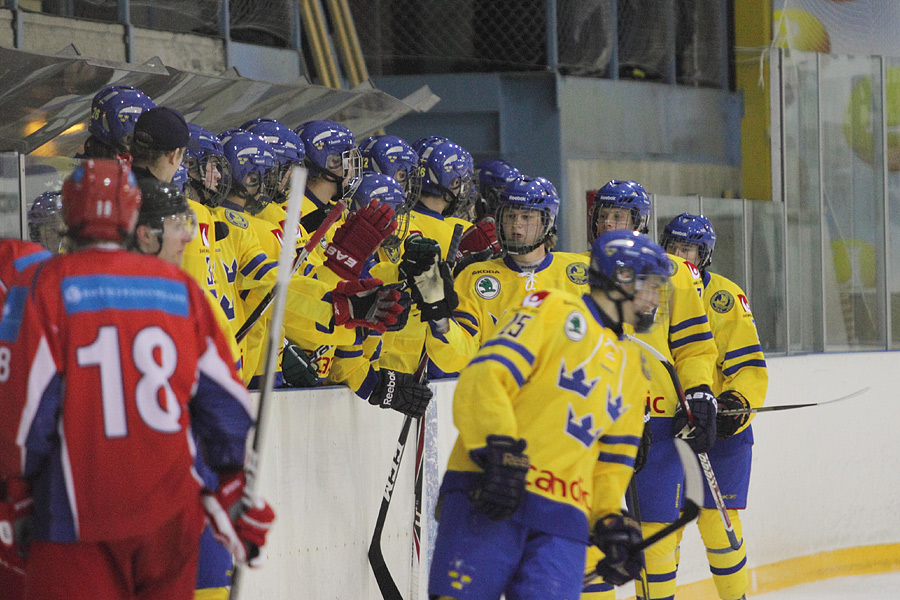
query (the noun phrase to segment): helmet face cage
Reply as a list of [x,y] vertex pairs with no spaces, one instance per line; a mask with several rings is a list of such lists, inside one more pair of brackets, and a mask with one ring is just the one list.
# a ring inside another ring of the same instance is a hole
[[305,164],[313,177],[321,177],[337,185],[337,191],[333,199],[349,199],[358,186],[362,168],[362,161],[359,151],[355,146],[355,140],[351,131],[345,126],[331,120],[318,120],[304,123],[293,131],[303,140],[305,151]]
[[188,124],[191,136],[188,146],[185,151],[183,162],[187,166],[189,178],[188,182],[192,189],[197,192],[200,201],[207,206],[215,207],[220,205],[230,192],[232,180],[230,164],[224,156],[223,146],[219,139],[207,129],[193,124]]
[[253,214],[260,211],[268,203],[278,187],[279,179],[279,172],[274,150],[260,136],[240,130],[230,130],[221,134],[221,141],[223,145],[224,155],[231,167],[232,192],[244,199],[246,209]]
[[521,177],[508,184],[500,195],[497,211],[497,237],[502,248],[510,254],[519,255],[526,254],[546,243],[556,230],[556,219],[559,208],[559,198],[541,182],[532,177]]
[[306,154],[304,141],[293,131],[286,126],[273,119],[259,118],[243,124],[241,129],[260,136],[269,144],[275,153],[278,166],[277,185],[271,195],[271,200],[279,204],[286,201],[289,193],[292,168],[295,164],[303,164]]
[[499,194],[508,184],[521,176],[521,172],[515,167],[506,161],[502,160],[487,160],[480,162],[475,172],[478,193],[483,200],[484,209],[487,214],[495,214],[499,200]]
[[403,140],[397,136],[386,135],[369,137],[358,146],[363,162],[363,170],[376,172],[391,176],[403,187],[410,205],[414,205],[418,201],[421,191],[422,178],[419,166],[419,158],[417,153]]
[[669,303],[669,260],[664,250],[645,235],[629,230],[616,230],[601,234],[592,244],[590,265],[588,273],[589,285],[608,291],[617,291],[624,298],[616,302],[635,301],[636,315],[635,330],[639,333],[648,331],[655,322],[662,321],[667,314]]
[[409,230],[409,220],[411,205],[407,197],[399,183],[391,177],[378,173],[367,171],[362,174],[360,185],[352,196],[351,209],[357,210],[369,204],[373,199],[390,206],[394,211],[394,219],[397,223],[397,230],[382,242],[381,246],[392,249],[399,247]]
[[56,191],[42,193],[32,204],[28,211],[27,216],[30,239],[55,254],[61,250],[63,223],[61,213],[61,193]]
[[422,182],[422,193],[443,198],[449,205],[442,212],[443,216],[450,216],[456,213],[461,204],[465,201],[471,186],[471,181],[466,160],[466,151],[453,142],[442,142],[425,148],[423,158],[419,160],[423,175]]
[[709,267],[717,236],[711,223],[704,215],[695,215],[688,213],[681,213],[666,225],[660,237],[660,244],[667,252],[673,243],[679,242],[691,244],[697,246],[699,259],[696,267],[702,271]]
[[599,220],[601,209],[626,209],[630,211],[631,217],[631,229],[643,233],[648,232],[651,202],[649,196],[641,185],[632,181],[626,181],[612,180],[602,187],[595,195],[590,217],[590,228],[593,240],[600,236]]

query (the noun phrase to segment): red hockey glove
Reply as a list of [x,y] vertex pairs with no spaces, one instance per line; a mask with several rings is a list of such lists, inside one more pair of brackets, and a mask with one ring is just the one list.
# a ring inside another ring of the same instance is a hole
[[245,474],[241,471],[221,475],[219,487],[214,494],[207,490],[203,494],[203,503],[214,535],[233,555],[237,562],[246,562],[252,569],[261,566],[265,561],[264,549],[267,534],[275,518],[274,511],[264,499],[258,497],[252,500],[249,505],[244,501]]
[[391,286],[383,286],[383,281],[376,279],[341,281],[332,293],[335,324],[349,328],[364,327],[383,333],[391,326],[397,323],[400,315],[406,310],[402,304],[400,291]]
[[375,251],[384,239],[391,235],[397,228],[393,208],[374,200],[365,207],[351,214],[345,223],[336,230],[332,241],[325,250],[326,258],[324,265],[344,280],[359,278],[365,262]]
[[468,255],[480,253],[486,250],[490,250],[490,258],[499,256],[502,251],[496,233],[496,226],[494,217],[487,215],[478,220],[467,230],[462,235],[456,259],[459,260]]
[[0,561],[6,564],[12,570],[23,574],[31,536],[31,513],[33,504],[29,484],[21,478],[11,478],[3,482],[5,486],[5,495],[0,496],[6,499],[0,503]]

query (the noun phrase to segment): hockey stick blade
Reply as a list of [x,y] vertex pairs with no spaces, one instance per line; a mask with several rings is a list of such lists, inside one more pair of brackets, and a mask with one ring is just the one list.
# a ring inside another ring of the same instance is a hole
[[[696,456],[685,441],[675,438],[675,444],[685,475],[685,501],[680,514],[677,519],[645,539],[630,551],[635,552],[642,552],[654,544],[677,531],[698,517],[703,500],[703,479],[698,461]],[[596,569],[585,575],[582,585],[587,585],[600,577]]]
[[[334,206],[324,220],[311,236],[307,243],[296,255],[293,262],[291,274],[295,273],[343,213],[347,205],[343,200],[339,200]],[[239,343],[244,339],[251,329],[266,311],[274,299],[273,291],[269,291],[265,296],[247,317],[235,335],[236,341]]]
[[849,394],[822,402],[774,406],[770,406],[755,408],[730,409],[718,411],[718,415],[731,416],[754,413],[781,411],[816,406],[822,406],[848,400],[859,396],[872,389],[868,386]]
[[381,594],[384,600],[404,600],[386,564],[381,546],[382,533],[393,494],[412,421],[411,417],[407,416],[404,420],[393,459],[391,469],[383,495],[372,538],[368,551],[368,559]]

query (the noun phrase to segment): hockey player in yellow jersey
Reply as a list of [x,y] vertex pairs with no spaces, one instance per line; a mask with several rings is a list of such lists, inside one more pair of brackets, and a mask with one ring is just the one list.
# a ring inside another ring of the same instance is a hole
[[[674,435],[682,435],[696,453],[707,451],[715,441],[715,398],[712,391],[717,350],[700,296],[703,288],[698,268],[680,258],[670,255],[672,295],[667,320],[648,333],[637,336],[659,350],[675,366],[696,421],[694,430],[685,429],[686,419],[669,376],[661,364],[653,358],[647,361],[652,380],[645,391],[650,417],[642,447],[643,465],[635,475],[638,506],[634,507],[642,522],[644,536],[648,537],[678,517],[683,491],[683,471],[674,446]],[[647,231],[651,202],[649,195],[638,182],[611,180],[596,193],[590,213],[589,230],[594,237],[608,231],[623,230]],[[676,535],[672,534],[646,550],[646,583],[650,599],[657,600],[674,597],[676,582]],[[615,592],[609,585],[596,583],[587,586],[582,597],[586,600],[612,600]],[[637,595],[643,597],[642,586],[638,586]]]
[[[669,252],[697,265],[700,270],[704,287],[703,301],[718,349],[714,390],[720,410],[743,410],[762,407],[767,392],[768,376],[764,357],[747,297],[738,285],[726,278],[708,270],[716,242],[715,229],[705,216],[682,213],[665,226],[660,239],[661,245]],[[709,454],[736,536],[743,542],[739,510],[746,507],[751,465],[753,438],[749,412],[733,416],[717,415],[717,440]],[[748,584],[745,544],[733,551],[720,522],[712,497],[707,491],[698,526],[706,547],[710,570],[720,598],[724,600],[744,599]]]
[[[522,176],[509,184],[500,195],[497,212],[499,244],[507,254],[503,257],[470,265],[457,275],[453,288],[458,298],[458,305],[446,321],[432,323],[427,340],[429,355],[439,357],[443,370],[461,370],[475,354],[480,346],[493,335],[497,323],[531,292],[546,289],[558,289],[577,294],[583,293],[587,283],[587,265],[581,255],[551,251],[556,239],[556,220],[559,209],[559,199],[555,189],[547,180]],[[432,284],[433,294],[440,290]]]
[[621,584],[637,576],[642,565],[641,554],[631,550],[642,540],[639,525],[621,511],[621,499],[631,476],[642,429],[644,373],[636,346],[622,339],[623,326],[652,322],[668,277],[668,262],[662,249],[642,234],[623,231],[606,234],[594,243],[589,274],[590,288],[580,295],[558,290],[532,291],[498,323],[497,329],[460,376],[454,397],[454,421],[459,431],[441,487],[437,511],[439,524],[429,583],[431,597],[465,600],[497,600],[501,595],[522,600],[561,600],[577,597],[581,589],[587,544],[597,544],[607,557],[601,575]]

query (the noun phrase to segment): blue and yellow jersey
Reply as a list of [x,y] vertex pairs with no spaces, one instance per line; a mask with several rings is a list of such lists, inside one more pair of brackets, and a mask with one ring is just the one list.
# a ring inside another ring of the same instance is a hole
[[[685,390],[700,385],[712,386],[714,379],[715,363],[718,352],[701,298],[703,286],[699,271],[695,266],[676,256],[670,255],[671,267],[670,274],[671,296],[668,303],[667,318],[657,323],[651,331],[637,336],[661,352],[674,366]],[[673,416],[678,403],[677,396],[665,368],[657,360],[650,360],[651,383],[646,394],[647,401],[650,405],[652,417]]]
[[197,235],[186,245],[181,266],[198,284],[203,289],[209,290],[218,298],[220,294],[219,283],[216,277],[214,259],[216,255],[215,220],[208,207],[188,198],[188,204],[197,216],[198,226]]
[[[718,350],[718,355],[713,392],[717,395],[726,390],[738,391],[753,408],[761,407],[765,400],[768,383],[768,372],[749,302],[743,291],[737,284],[718,274],[706,272],[703,277],[704,290],[703,301]],[[740,431],[747,428],[746,424]]]
[[494,336],[486,341],[470,364],[461,373],[454,397],[453,414],[459,435],[450,457],[441,491],[467,490],[475,484],[479,467],[472,461],[468,452],[485,446],[488,434],[525,438],[531,465],[527,483],[528,496],[522,508],[512,518],[545,532],[587,542],[588,524],[606,512],[618,510],[631,475],[642,430],[643,403],[637,390],[645,383],[639,352],[632,344],[621,340],[606,324],[590,297],[554,290],[530,293],[516,309],[509,307]]
[[530,292],[549,289],[558,289],[579,295],[587,291],[587,265],[581,255],[563,252],[549,252],[542,262],[532,270],[524,270],[509,256],[470,265],[457,276],[454,286],[459,298],[459,304],[450,323],[450,330],[442,335],[432,326],[427,341],[427,350],[440,368],[449,372],[462,370],[483,343],[492,336],[496,325],[504,316],[507,311],[520,305],[523,300]]

